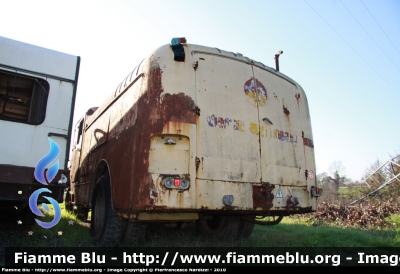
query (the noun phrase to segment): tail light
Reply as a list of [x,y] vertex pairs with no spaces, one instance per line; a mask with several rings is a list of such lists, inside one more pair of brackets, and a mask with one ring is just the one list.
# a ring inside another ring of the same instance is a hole
[[165,188],[170,189],[177,189],[184,190],[188,189],[190,184],[188,179],[184,178],[176,177],[167,177],[163,179],[163,184]]
[[322,195],[323,191],[323,189],[312,186],[311,189],[311,193],[313,197],[320,197]]

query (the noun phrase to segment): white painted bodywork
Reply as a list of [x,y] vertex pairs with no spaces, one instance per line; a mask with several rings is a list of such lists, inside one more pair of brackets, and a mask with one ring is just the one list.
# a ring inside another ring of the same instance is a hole
[[[46,155],[50,149],[48,138],[49,132],[68,136],[70,118],[72,114],[74,99],[73,95],[76,78],[78,57],[48,49],[2,37],[0,37],[0,69],[6,71],[17,72],[23,75],[46,79],[50,86],[45,119],[43,123],[38,125],[0,120],[0,164],[29,167],[35,167],[40,159]],[[60,168],[64,168],[66,164],[67,142],[70,142],[66,138],[55,136],[50,137],[60,146],[59,163]]]

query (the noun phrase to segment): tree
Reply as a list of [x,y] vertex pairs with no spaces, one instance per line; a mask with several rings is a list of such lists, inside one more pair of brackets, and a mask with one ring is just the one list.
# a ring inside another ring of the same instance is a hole
[[333,177],[329,176],[328,177],[330,181],[334,183],[336,191],[338,191],[340,184],[345,182],[347,180],[344,174],[345,173],[345,169],[341,161],[334,161],[329,167],[329,172],[331,173]]
[[317,178],[318,184],[323,190],[323,194],[319,200],[324,202],[331,203],[335,203],[337,199],[337,192],[335,188],[335,187],[330,180],[328,174],[325,172],[321,172],[323,173],[317,174]]

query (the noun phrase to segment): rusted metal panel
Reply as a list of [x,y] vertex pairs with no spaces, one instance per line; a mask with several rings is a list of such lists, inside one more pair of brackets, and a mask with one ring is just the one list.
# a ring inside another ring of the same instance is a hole
[[[132,166],[132,174],[133,179],[131,195],[132,199],[131,203],[131,207],[135,209],[151,209],[154,205],[154,199],[150,198],[154,195],[155,184],[149,172],[149,163],[151,143],[151,138],[155,135],[163,133],[166,125],[171,125],[170,122],[185,123],[195,123],[195,113],[193,112],[194,102],[191,97],[182,93],[172,94],[173,90],[164,89],[162,82],[163,73],[158,62],[162,62],[162,60],[157,59],[143,65],[144,71],[148,71],[143,81],[142,89],[142,93],[137,102],[138,114],[137,120],[132,132],[135,137],[133,142],[134,156],[131,162]],[[113,178],[117,177],[122,175],[111,174]]]
[[74,204],[79,205],[83,205],[87,206],[89,205],[88,196],[89,198],[90,185],[90,181],[87,181],[83,183],[74,184],[72,188],[71,186],[72,192],[69,193],[72,194]]
[[171,221],[175,220],[180,221],[190,221],[197,220],[199,216],[198,215],[197,213],[154,213],[141,212],[138,216],[138,220],[143,221],[162,221],[166,220]]
[[142,77],[138,78],[134,84],[130,87],[128,91],[123,93],[119,98],[110,108],[110,120],[109,125],[107,121],[107,131],[109,129],[109,134],[108,138],[114,138],[126,130],[134,125],[137,119],[138,105],[134,103],[137,102],[139,94],[139,89],[142,83]]
[[[86,175],[86,174],[90,173],[88,162],[89,160],[87,156],[90,152],[91,137],[94,135],[88,132],[85,132],[82,137],[81,155],[80,162],[80,176]],[[82,179],[79,179],[80,183],[82,183]]]

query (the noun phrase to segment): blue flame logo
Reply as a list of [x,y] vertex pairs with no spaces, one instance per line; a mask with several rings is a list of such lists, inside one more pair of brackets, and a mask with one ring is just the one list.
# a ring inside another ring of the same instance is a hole
[[[59,145],[50,138],[48,138],[50,145],[50,150],[48,154],[39,161],[35,169],[34,173],[35,179],[42,184],[47,185],[54,179],[59,169],[59,162],[58,158],[57,161],[45,171],[46,168],[52,161],[56,159],[60,151]],[[54,211],[54,219],[50,222],[43,222],[37,219],[35,219],[38,224],[42,227],[47,229],[53,227],[60,221],[61,217],[61,210],[58,203],[52,197],[42,196],[47,200],[53,205]],[[46,216],[38,209],[37,203],[39,195],[43,192],[52,192],[47,188],[42,188],[37,190],[32,193],[29,199],[29,206],[32,212],[36,215],[42,217]],[[43,208],[46,212],[50,211],[46,203],[42,203]]]
[[50,145],[50,150],[48,154],[39,161],[35,169],[34,174],[36,180],[45,185],[46,185],[53,180],[57,173],[59,169],[59,160],[57,160],[55,164],[48,168],[46,175],[48,182],[46,182],[46,180],[44,176],[46,166],[52,162],[58,155],[60,151],[60,149],[57,143],[55,142],[50,138],[48,138]]

